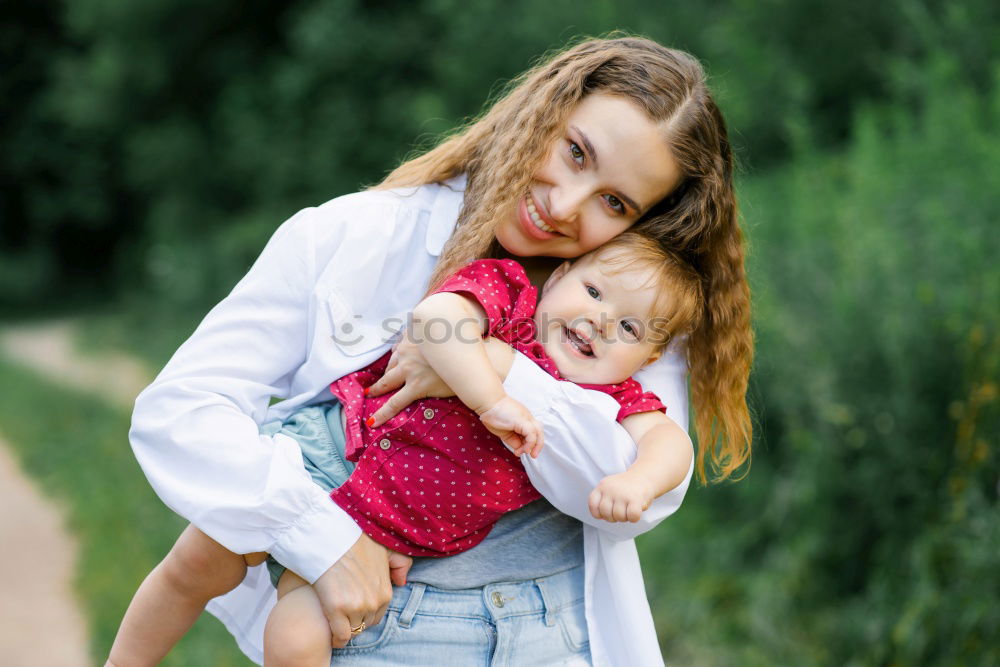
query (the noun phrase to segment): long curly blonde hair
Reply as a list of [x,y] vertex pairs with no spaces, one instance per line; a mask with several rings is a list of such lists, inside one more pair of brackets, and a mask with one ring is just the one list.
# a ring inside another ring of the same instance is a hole
[[468,179],[461,214],[431,278],[432,287],[469,261],[496,254],[497,211],[511,211],[542,164],[553,142],[561,136],[568,116],[588,93],[615,94],[636,103],[664,132],[666,141],[684,176],[680,185],[632,227],[681,254],[701,276],[705,307],[698,327],[688,338],[687,353],[699,446],[695,465],[700,480],[731,478],[750,459],[752,430],[746,395],[753,354],[749,290],[744,269],[744,243],[738,222],[733,180],[733,158],[724,119],[707,88],[703,69],[693,56],[641,38],[590,39],[549,57],[509,83],[500,97],[478,118],[445,137],[436,147],[401,164],[375,188],[383,189],[440,182],[465,172]]

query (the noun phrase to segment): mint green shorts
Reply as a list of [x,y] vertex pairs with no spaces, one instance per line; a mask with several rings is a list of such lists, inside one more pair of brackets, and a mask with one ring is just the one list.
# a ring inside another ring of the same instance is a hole
[[[344,483],[354,469],[355,464],[345,458],[346,440],[341,420],[342,406],[337,400],[303,408],[290,415],[284,422],[272,422],[261,426],[261,433],[268,435],[283,434],[295,439],[301,449],[304,466],[316,483],[328,492]],[[269,556],[266,562],[274,587],[287,569]]]

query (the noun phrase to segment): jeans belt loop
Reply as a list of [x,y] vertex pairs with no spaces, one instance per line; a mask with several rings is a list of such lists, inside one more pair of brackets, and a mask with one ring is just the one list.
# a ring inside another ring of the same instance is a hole
[[398,625],[404,628],[409,628],[418,609],[423,595],[427,586],[422,583],[413,583],[411,586],[411,591],[406,603],[398,619]]
[[544,607],[544,622],[546,626],[551,626],[555,625],[555,620],[556,610],[552,600],[552,592],[549,588],[549,582],[544,578],[534,579],[534,582],[539,591]]

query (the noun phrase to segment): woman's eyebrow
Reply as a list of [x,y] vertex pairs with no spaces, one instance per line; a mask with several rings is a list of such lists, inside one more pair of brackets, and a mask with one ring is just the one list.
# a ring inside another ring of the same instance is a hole
[[[580,137],[586,151],[589,155],[591,160],[594,165],[595,169],[598,168],[598,157],[595,149],[588,136],[577,126],[570,126]],[[638,205],[635,201],[620,191],[616,190],[614,194],[627,205],[637,212],[641,214],[644,209]]]

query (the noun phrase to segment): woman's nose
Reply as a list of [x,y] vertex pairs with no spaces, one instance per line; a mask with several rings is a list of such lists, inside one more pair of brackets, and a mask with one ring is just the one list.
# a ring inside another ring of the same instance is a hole
[[583,204],[589,195],[589,191],[585,184],[579,183],[567,183],[554,188],[550,191],[549,200],[549,213],[554,220],[561,222],[572,221],[578,214]]

